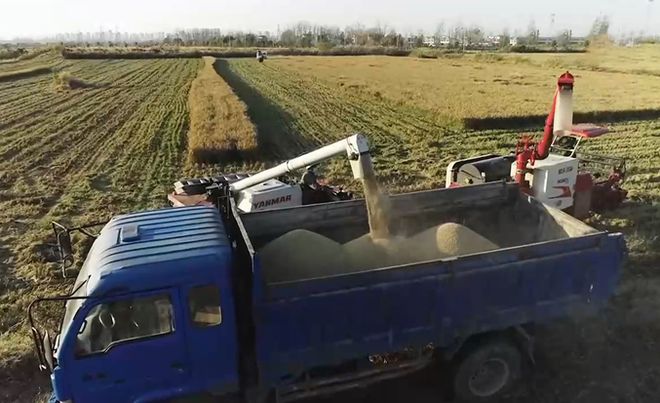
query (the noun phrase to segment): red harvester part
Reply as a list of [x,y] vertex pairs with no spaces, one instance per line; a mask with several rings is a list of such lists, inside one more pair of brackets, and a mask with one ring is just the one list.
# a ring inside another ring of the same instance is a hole
[[527,170],[527,166],[530,161],[532,166],[536,160],[543,160],[548,156],[553,139],[553,135],[555,112],[558,94],[562,88],[568,88],[572,89],[574,84],[574,78],[568,71],[559,77],[556,91],[555,92],[551,109],[545,123],[544,132],[541,142],[537,144],[533,142],[531,137],[526,135],[522,136],[517,145],[516,150],[516,169],[515,182],[519,183],[524,192],[529,190],[529,183],[525,179],[525,174]]

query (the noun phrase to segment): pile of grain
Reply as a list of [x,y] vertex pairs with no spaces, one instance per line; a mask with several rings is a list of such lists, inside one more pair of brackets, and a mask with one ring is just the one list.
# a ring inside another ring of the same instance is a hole
[[498,249],[497,245],[463,225],[455,223],[446,223],[441,225],[432,227],[424,231],[407,238],[401,237],[392,237],[385,239],[373,239],[370,234],[366,234],[343,245],[343,251],[349,264],[353,271],[367,270],[379,267],[407,264],[424,261],[436,260],[453,256],[458,256]]
[[270,283],[328,276],[385,267],[434,260],[498,249],[497,245],[463,225],[455,223],[446,223],[433,227],[407,238],[391,236],[388,238],[374,239],[371,234],[366,234],[342,245],[317,233],[305,230],[296,230],[289,232],[269,243],[259,251],[266,281]]
[[408,254],[411,261],[418,261],[435,260],[452,256],[458,256],[498,249],[497,245],[465,226],[455,223],[446,223],[441,225],[432,227],[424,231],[404,240],[399,248]]
[[339,274],[347,270],[349,266],[346,261],[340,244],[319,234],[305,230],[293,230],[277,238],[266,245],[259,252],[263,269],[263,275],[267,283],[281,282]]
[[326,276],[418,262],[442,259],[451,256],[457,256],[497,249],[497,245],[463,225],[455,223],[447,223],[433,227],[407,238],[392,236],[389,229],[390,215],[390,199],[380,188],[373,172],[368,170],[363,180],[370,232],[342,245],[318,234],[304,230],[294,230],[276,239],[265,246],[260,252],[264,270],[264,276],[267,282],[285,281]]
[[257,143],[256,129],[247,115],[247,107],[237,96],[230,87],[217,73],[214,68],[215,59],[211,57],[204,57],[204,65],[191,85],[189,96],[190,118],[190,130],[188,136],[188,150],[190,162],[215,163],[230,159],[250,159],[256,151]]
[[405,239],[400,237],[394,237],[374,239],[371,234],[366,234],[342,245],[342,250],[345,256],[346,261],[350,266],[352,271],[358,271],[409,263],[413,262],[410,257],[403,248]]

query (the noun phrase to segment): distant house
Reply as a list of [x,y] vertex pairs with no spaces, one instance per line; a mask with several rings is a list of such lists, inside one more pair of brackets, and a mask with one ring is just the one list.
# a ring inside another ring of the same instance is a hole
[[586,44],[587,38],[585,37],[571,37],[569,41],[569,44],[574,45],[582,46]]
[[442,36],[438,42],[438,45],[441,46],[449,46],[451,42],[449,37],[447,36]]
[[536,41],[537,44],[544,45],[551,45],[554,43],[556,44],[557,39],[556,37],[552,37],[544,36],[543,37],[539,36]]
[[408,36],[406,39],[406,43],[408,47],[415,47],[417,44],[417,37],[415,36]]
[[429,47],[435,47],[436,45],[436,40],[434,36],[425,36],[423,40],[423,45]]
[[[534,45],[556,46],[562,41],[556,36],[540,36],[534,41]],[[568,43],[569,45],[578,46],[583,46],[586,41],[586,37],[570,37]],[[514,36],[509,39],[509,46],[517,46],[525,43],[525,38]]]
[[496,47],[500,45],[502,40],[502,37],[499,35],[491,35],[486,38],[488,45],[494,46]]

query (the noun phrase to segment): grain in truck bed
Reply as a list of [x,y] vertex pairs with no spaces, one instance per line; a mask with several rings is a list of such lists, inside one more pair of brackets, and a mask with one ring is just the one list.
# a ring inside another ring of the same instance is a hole
[[[551,208],[520,192],[518,187],[512,184],[496,183],[477,188],[471,187],[424,191],[391,196],[391,231],[398,236],[409,237],[431,227],[448,222],[463,224],[502,248],[512,247],[587,235],[598,231],[561,211]],[[305,229],[325,236],[339,243],[345,243],[369,232],[366,207],[363,199],[254,213],[241,217],[254,248],[257,252],[266,244],[274,239],[295,229]]]

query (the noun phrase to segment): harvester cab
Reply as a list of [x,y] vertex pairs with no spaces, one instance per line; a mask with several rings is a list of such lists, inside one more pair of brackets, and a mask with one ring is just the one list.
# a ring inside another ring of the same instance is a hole
[[522,136],[518,143],[514,154],[505,156],[490,154],[454,161],[447,167],[446,187],[455,187],[503,180],[517,182],[523,191],[531,194],[544,203],[566,211],[580,218],[588,216],[592,211],[599,212],[603,210],[616,208],[625,200],[627,192],[621,188],[625,175],[626,166],[624,158],[589,154],[578,151],[583,140],[598,137],[608,132],[607,128],[589,124],[573,124],[573,95],[574,77],[567,71],[559,77],[551,110],[546,120],[543,138],[539,143],[534,142],[529,135]]

